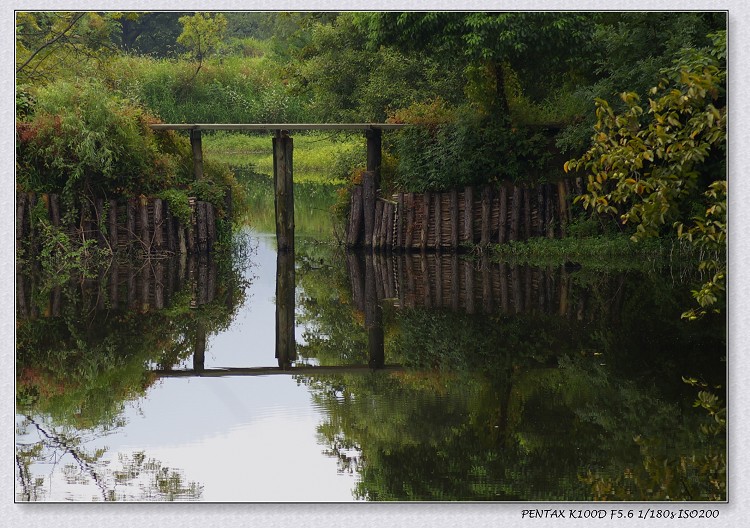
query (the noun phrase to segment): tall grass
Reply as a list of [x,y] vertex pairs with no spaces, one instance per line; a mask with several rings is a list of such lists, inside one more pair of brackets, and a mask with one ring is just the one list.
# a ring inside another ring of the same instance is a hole
[[[310,237],[322,240],[330,240],[333,236],[337,220],[332,211],[336,198],[334,186],[310,182],[295,182],[294,189],[294,202],[295,236]],[[244,215],[240,221],[261,233],[275,233],[274,193],[272,181],[268,178],[252,171],[241,168],[235,168],[236,175],[246,190],[247,201]]]
[[622,270],[656,270],[667,266],[680,269],[689,267],[697,256],[687,245],[678,241],[651,239],[635,243],[625,234],[590,236],[578,238],[571,237],[560,239],[532,238],[526,241],[515,241],[490,246],[489,251],[494,260],[538,266],[581,265],[586,268],[593,269]]
[[307,96],[295,92],[286,84],[282,65],[263,56],[231,56],[212,59],[205,63],[197,75],[195,63],[146,57],[121,56],[108,63],[105,70],[101,72],[114,88],[129,98],[145,105],[164,122],[176,122],[210,123],[297,122],[306,121],[309,117]]
[[[366,144],[363,137],[356,134],[312,132],[293,136],[294,144],[293,163],[294,181],[300,183],[311,183],[341,185],[346,183],[352,170],[358,167],[364,167],[366,163]],[[256,171],[269,176],[273,176],[273,164],[272,141],[270,135],[247,134],[223,131],[204,136],[203,143],[205,157],[214,157],[233,166],[253,166]]]

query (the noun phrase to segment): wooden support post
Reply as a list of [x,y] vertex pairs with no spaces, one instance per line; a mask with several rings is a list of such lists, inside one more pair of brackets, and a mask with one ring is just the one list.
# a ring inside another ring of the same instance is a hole
[[370,171],[365,171],[362,178],[363,198],[364,235],[364,245],[371,248],[373,244],[373,238],[375,223],[375,203],[376,199],[375,190],[374,173]]
[[153,201],[153,226],[154,232],[153,236],[154,246],[157,251],[161,251],[164,243],[163,234],[163,225],[164,221],[163,214],[163,203],[161,199],[155,198]]
[[294,208],[293,185],[293,140],[284,131],[278,131],[273,139],[274,173],[276,225],[277,244],[280,251],[294,251]]
[[422,214],[422,220],[420,236],[420,250],[424,252],[428,245],[428,234],[430,219],[430,203],[432,199],[432,193],[430,192],[423,193]]
[[151,245],[151,239],[149,227],[148,208],[148,199],[142,196],[138,204],[138,215],[140,222],[140,236],[143,249],[146,254],[150,253]]
[[472,245],[474,239],[473,232],[473,188],[467,185],[464,190],[464,210],[463,235],[462,240]]
[[402,250],[406,245],[405,240],[405,208],[404,193],[398,193],[396,215],[397,220],[396,223],[396,231],[394,239],[395,247]]
[[504,244],[506,242],[507,238],[506,234],[507,230],[508,202],[508,190],[506,184],[501,184],[500,188],[499,205],[499,213],[498,230],[499,228],[498,240],[500,244]]
[[513,195],[511,207],[511,219],[509,239],[513,241],[519,240],[519,232],[522,192],[520,187],[514,184],[513,189]]
[[355,185],[352,190],[351,194],[349,220],[348,221],[347,240],[346,245],[349,247],[355,247],[361,244],[362,240],[363,208],[363,190],[361,185]]
[[367,171],[373,172],[374,176],[375,190],[380,189],[381,175],[382,151],[382,129],[373,129],[365,130],[365,134],[367,141]]
[[382,247],[381,242],[382,242],[383,222],[383,202],[376,199],[375,208],[375,220],[373,230],[373,249],[378,250]]
[[196,197],[189,197],[188,201],[191,211],[190,220],[186,228],[185,233],[187,253],[195,253],[197,246],[197,239],[196,241],[197,233],[197,213],[198,203]]
[[136,226],[136,199],[132,198],[129,198],[126,205],[126,231],[128,247],[131,250],[137,239]]
[[215,221],[216,213],[213,204],[207,202],[206,207],[207,247],[208,252],[212,251],[215,244],[216,238],[216,228]]
[[391,202],[386,204],[387,209],[386,238],[385,242],[387,251],[392,251],[394,244],[394,235],[395,215],[396,207]]
[[207,222],[206,215],[207,203],[200,200],[197,204],[196,214],[197,213],[196,223],[197,231],[197,241],[198,251],[202,253],[206,252],[208,248],[207,238]]
[[414,193],[407,193],[405,198],[406,227],[404,244],[404,248],[411,249],[413,246],[413,235],[415,224],[415,206]]
[[451,231],[450,235],[451,239],[450,246],[454,251],[458,248],[459,242],[459,215],[458,196],[458,192],[455,188],[450,191],[450,227]]
[[443,245],[442,234],[442,193],[435,193],[434,196],[435,225],[435,246],[434,246],[437,251],[440,251]]
[[537,218],[536,235],[542,237],[545,233],[545,224],[546,212],[544,190],[544,186],[540,183],[537,188],[537,212],[538,210]]
[[195,333],[193,359],[193,370],[196,372],[203,372],[205,369],[205,354],[207,338],[207,332],[203,322],[196,324]]
[[202,146],[201,131],[197,129],[192,129],[190,132],[190,140],[192,149],[193,159],[194,176],[196,181],[200,181],[203,177],[203,165]]
[[486,246],[490,244],[491,221],[492,188],[488,185],[482,187],[481,200],[481,226],[480,243],[482,246]]

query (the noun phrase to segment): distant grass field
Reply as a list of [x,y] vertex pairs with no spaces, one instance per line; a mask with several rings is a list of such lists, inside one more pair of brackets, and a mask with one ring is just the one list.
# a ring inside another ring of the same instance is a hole
[[[335,185],[312,182],[295,182],[294,189],[294,202],[295,236],[309,237],[326,241],[332,239],[337,226],[340,222],[336,217],[332,209],[336,201],[337,194]],[[243,223],[262,233],[275,233],[274,194],[271,178],[237,167],[235,172],[240,182],[245,186],[247,201],[246,213],[242,219]]]
[[[293,163],[294,182],[299,183],[312,183],[340,185],[345,183],[351,170],[366,163],[366,142],[361,134],[328,133],[314,132],[293,135],[294,144]],[[209,157],[215,156],[222,161],[237,167],[252,165],[256,171],[271,177],[273,173],[272,140],[270,134],[249,134],[238,132],[222,132],[206,134],[203,139],[204,156]]]

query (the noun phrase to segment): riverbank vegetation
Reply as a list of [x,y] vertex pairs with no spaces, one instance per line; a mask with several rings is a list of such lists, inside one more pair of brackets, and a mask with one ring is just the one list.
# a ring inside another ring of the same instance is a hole
[[[243,187],[222,162],[251,167],[262,175],[271,173],[269,137],[224,133],[204,134],[207,185],[192,182],[188,139],[175,133],[152,132],[147,125],[158,122],[350,122],[385,121],[420,125],[384,136],[383,191],[431,191],[504,180],[533,185],[572,176],[584,178],[587,193],[577,200],[581,219],[592,213],[640,241],[649,237],[665,240],[668,248],[677,237],[693,245],[705,280],[695,293],[697,306],[686,315],[693,318],[722,304],[725,278],[726,199],[725,14],[720,12],[600,13],[148,13],[41,12],[17,14],[17,187],[22,191],[124,194],[194,194],[219,203],[216,187],[233,187],[238,219],[243,217]],[[296,135],[295,178],[321,183],[351,186],[365,164],[361,138],[343,135]],[[605,226],[592,235],[605,235],[612,228]]]
[[[95,197],[159,196],[185,217],[189,195],[211,202],[219,209],[226,242],[233,224],[274,231],[271,142],[268,134],[203,132],[204,180],[195,181],[190,141],[183,133],[151,130],[154,123],[390,122],[417,125],[383,135],[382,192],[438,191],[508,181],[529,187],[580,177],[586,192],[575,200],[564,240],[536,239],[467,249],[468,268],[481,258],[537,268],[509,286],[532,293],[542,282],[555,284],[554,268],[566,276],[565,304],[534,297],[551,312],[472,313],[391,306],[382,312],[388,359],[414,369],[386,376],[300,378],[327,416],[318,431],[330,454],[339,458],[341,470],[361,473],[356,497],[374,500],[674,500],[724,500],[726,495],[724,358],[727,220],[726,111],[726,12],[522,13],[18,12],[16,16],[16,191],[61,194],[69,214],[80,219],[76,206]],[[187,362],[207,336],[228,326],[244,299],[243,269],[219,259],[214,300],[195,306],[197,285],[175,288],[160,307],[154,306],[166,266],[151,261],[124,282],[111,255],[96,255],[96,246],[45,224],[41,253],[16,255],[34,274],[19,277],[17,344],[17,406],[73,429],[118,428],[124,403],[141,397],[154,382],[147,369]],[[368,329],[337,247],[308,241],[298,244],[299,321],[306,327],[300,357],[323,365],[367,363]],[[349,133],[295,133],[294,138],[295,216],[298,235],[330,240],[347,213],[348,190],[359,181],[366,164],[364,137]],[[403,404],[394,411],[382,402],[395,397]],[[35,447],[23,455],[29,461],[45,452]],[[224,198],[229,188],[234,201],[230,214]],[[686,357],[697,371],[684,372]]]

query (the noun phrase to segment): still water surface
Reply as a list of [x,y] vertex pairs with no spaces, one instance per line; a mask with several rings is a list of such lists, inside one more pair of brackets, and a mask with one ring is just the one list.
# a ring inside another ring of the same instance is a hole
[[[698,389],[682,382],[683,375],[724,387],[724,321],[717,318],[690,325],[679,319],[690,290],[672,272],[629,268],[606,270],[558,266],[537,268],[440,255],[374,257],[345,253],[330,244],[303,238],[297,242],[294,342],[290,373],[248,371],[256,366],[278,369],[277,276],[282,271],[273,236],[247,230],[241,240],[243,251],[233,262],[169,261],[111,269],[94,281],[79,281],[49,288],[36,276],[18,276],[16,498],[20,501],[180,500],[223,501],[482,500],[703,500],[724,498],[724,435],[702,431],[712,419],[693,405]],[[331,367],[325,371],[299,370],[301,366]]]

